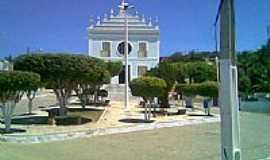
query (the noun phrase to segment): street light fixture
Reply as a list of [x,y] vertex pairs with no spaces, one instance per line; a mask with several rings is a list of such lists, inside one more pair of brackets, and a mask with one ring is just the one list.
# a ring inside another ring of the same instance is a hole
[[126,3],[125,0],[122,0],[122,2],[120,6],[119,7],[122,14],[124,14],[125,20],[125,52],[124,56],[125,60],[125,110],[128,111],[129,111],[129,94],[129,73],[128,56],[129,52],[128,37],[129,36],[128,29],[128,10],[134,8],[134,6],[130,6],[129,3]]

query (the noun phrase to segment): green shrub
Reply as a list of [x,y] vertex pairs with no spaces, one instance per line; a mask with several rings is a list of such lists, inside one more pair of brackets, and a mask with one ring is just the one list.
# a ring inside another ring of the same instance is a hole
[[176,85],[176,92],[184,94],[186,96],[194,96],[198,95],[206,97],[214,97],[218,96],[218,86],[216,82],[202,82],[204,83],[190,84],[180,84]]
[[215,82],[206,82],[199,84],[198,89],[198,93],[200,96],[209,97],[217,97],[218,95],[218,84]]
[[113,77],[119,75],[123,68],[123,66],[122,62],[113,62],[109,61],[108,63],[107,61],[107,69],[111,75]]
[[4,103],[11,100],[11,101],[15,99],[14,98],[18,96],[18,92],[23,93],[29,90],[38,88],[38,87],[40,83],[40,76],[37,74],[29,72],[12,71],[8,71],[6,72],[0,72],[0,102]]
[[175,88],[176,92],[184,94],[186,96],[194,96],[198,94],[198,84],[180,84],[175,86],[177,87]]
[[[165,81],[165,80],[159,78],[153,77],[149,77],[145,76],[147,77],[142,77],[132,80],[132,82],[130,84],[131,91],[133,96],[143,97],[141,98],[143,98],[145,102],[149,102],[153,101],[154,97],[163,97],[164,95],[167,91],[167,85]],[[144,105],[145,111],[145,120],[151,121],[150,120],[151,110],[150,105]]]
[[137,96],[142,97],[145,99],[150,99],[155,97],[159,97],[163,96],[167,86],[166,82],[162,79],[154,77],[139,77],[141,78],[137,78],[131,81],[130,85],[131,91],[133,96]]

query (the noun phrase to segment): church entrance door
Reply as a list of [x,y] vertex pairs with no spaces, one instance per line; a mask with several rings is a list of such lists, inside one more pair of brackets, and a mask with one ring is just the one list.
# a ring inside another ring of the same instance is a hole
[[[119,84],[125,84],[125,66],[123,66],[123,70],[122,71],[119,75]],[[128,77],[129,82],[130,80],[130,64],[128,67],[128,73],[129,71]]]

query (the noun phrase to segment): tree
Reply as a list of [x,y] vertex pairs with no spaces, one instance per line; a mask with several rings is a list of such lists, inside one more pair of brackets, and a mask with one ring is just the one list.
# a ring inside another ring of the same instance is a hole
[[86,73],[92,73],[93,68],[97,66],[102,66],[106,67],[106,63],[101,60],[94,58],[82,55],[64,54],[58,53],[56,54],[30,54],[19,56],[15,60],[14,68],[18,70],[27,71],[31,71],[40,74],[41,80],[47,88],[51,88],[55,93],[60,106],[60,115],[66,115],[66,107],[68,100],[72,92],[78,85],[83,76],[84,78]]
[[111,75],[112,77],[116,76],[120,74],[123,68],[123,65],[121,61],[117,62],[114,62],[111,61],[107,62],[107,69]]
[[218,86],[216,82],[212,82],[208,81],[208,82],[199,83],[187,84],[180,84],[176,85],[175,89],[177,93],[182,93],[186,96],[194,96],[198,95],[206,97],[214,97],[218,96]]
[[211,98],[219,96],[218,95],[218,91],[219,91],[217,82],[212,81],[208,81],[206,82],[205,82],[198,84],[198,95],[205,97],[211,97]]
[[195,52],[194,50],[188,53],[189,54],[184,54],[181,52],[176,52],[171,55],[167,60],[171,62],[204,62],[209,59],[212,60],[210,59],[215,59],[216,55],[217,56],[219,55],[215,52],[205,51],[201,51],[197,52],[197,51]]
[[100,62],[95,65],[91,72],[84,74],[79,81],[79,84],[75,91],[79,98],[81,102],[83,108],[85,107],[86,103],[90,101],[89,97],[94,94],[94,104],[97,104],[98,94],[101,86],[105,84],[109,84],[111,79],[111,77],[118,75],[121,71],[123,67],[122,62],[114,62],[110,61],[105,64]]
[[175,63],[174,64],[176,68],[176,78],[175,76],[177,83],[185,83],[186,75],[186,68],[185,63],[179,62]]
[[89,96],[93,94],[94,94],[94,101],[95,105],[97,103],[98,93],[99,90],[102,85],[110,83],[111,78],[111,74],[106,70],[106,68],[96,65],[92,70],[91,72],[85,73],[81,76],[80,80],[78,80],[78,84],[76,88],[74,89],[77,95],[81,102],[83,108],[85,108],[86,105],[89,100]]
[[165,107],[169,107],[168,98],[168,93],[173,90],[174,86],[175,86],[176,82],[181,83],[185,83],[186,79],[188,79],[190,84],[191,83],[200,83],[206,81],[212,81],[216,80],[216,70],[215,65],[212,65],[205,62],[168,62],[164,61],[166,62],[161,62],[158,67],[152,69],[145,75],[150,76],[154,76],[165,80],[167,84],[167,88],[165,93],[164,94],[161,98],[162,106]]
[[[204,82],[202,83],[184,84],[179,84],[175,87],[177,92],[181,94],[183,94],[188,97],[190,97],[198,95],[205,97],[212,97],[210,98],[217,97],[218,95],[218,86],[216,82]],[[208,113],[210,116],[210,109],[209,107],[209,113]]]
[[185,68],[187,77],[189,79],[189,83],[200,83],[206,81],[212,81],[216,80],[216,66],[209,64],[205,62],[189,62],[188,64],[187,62]]
[[165,62],[161,62],[158,66],[158,67],[152,69],[146,73],[146,76],[152,76],[165,80],[166,84],[166,91],[162,93],[164,94],[161,97],[160,95],[161,103],[162,107],[169,107],[168,96],[168,94],[172,89],[175,84],[176,80],[176,77],[180,75],[177,75],[178,67],[175,63]]
[[[40,77],[39,79],[37,79],[33,77],[32,76],[32,81],[31,79],[32,83],[29,86],[26,92],[26,94],[28,101],[28,113],[31,114],[32,114],[33,101],[39,88],[42,86],[40,81]],[[30,76],[29,78],[31,78]]]
[[250,93],[261,92],[270,92],[269,86],[270,68],[270,42],[268,39],[268,42],[259,49],[255,51],[245,51],[238,55],[239,78],[239,88],[241,92],[245,92],[246,94]]
[[244,96],[248,96],[252,90],[252,86],[250,78],[246,75],[241,75],[239,78],[239,90],[242,94],[243,93]]
[[199,93],[198,88],[199,85],[197,84],[177,84],[175,88],[176,92],[184,95],[188,97],[195,96]]
[[144,105],[145,111],[145,120],[150,120],[151,108],[150,109],[148,113],[149,104],[153,102],[154,97],[160,97],[164,95],[164,92],[166,92],[167,86],[166,82],[162,79],[159,78],[146,76],[147,77],[143,77],[137,78],[132,80],[130,84],[131,91],[133,96],[137,96],[142,97],[144,101],[148,105]]
[[29,90],[32,90],[35,86],[32,84],[38,84],[40,80],[40,76],[38,74],[26,72],[12,71],[8,71],[10,72],[0,72],[0,107],[2,110],[2,114],[4,119],[5,125],[5,131],[8,132],[10,131],[11,121],[11,120],[16,104],[20,101],[23,94]]

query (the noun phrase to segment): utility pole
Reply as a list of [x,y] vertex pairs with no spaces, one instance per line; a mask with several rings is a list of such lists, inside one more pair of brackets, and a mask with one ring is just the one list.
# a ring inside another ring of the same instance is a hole
[[128,24],[128,10],[134,7],[132,6],[131,6],[123,0],[122,1],[122,2],[120,6],[119,6],[121,11],[124,15],[125,21],[125,51],[124,55],[125,59],[125,109],[127,112],[130,108],[129,107],[129,71],[128,58],[129,50],[129,46],[128,39],[129,41]]
[[220,62],[220,93],[221,115],[221,128],[222,156],[222,160],[241,160],[240,137],[239,107],[238,88],[238,76],[236,62],[236,56],[235,33],[235,19],[234,0],[222,0],[223,4],[221,9],[220,32],[220,47],[221,51]]

